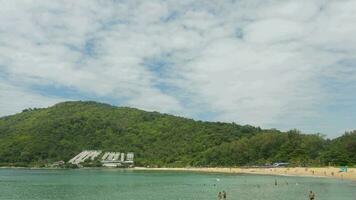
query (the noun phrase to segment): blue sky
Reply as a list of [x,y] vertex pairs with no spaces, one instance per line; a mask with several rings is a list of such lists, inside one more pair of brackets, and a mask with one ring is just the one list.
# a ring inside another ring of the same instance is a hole
[[201,120],[233,122],[286,130],[296,128],[308,133],[323,133],[330,137],[340,136],[344,131],[356,129],[356,1],[350,0],[271,0],[203,1],[195,0],[171,1],[167,0],[147,1],[83,1],[14,1],[0,1],[0,116],[15,114],[28,107],[46,107],[65,100],[94,100],[121,106],[129,106],[151,111],[159,111]]

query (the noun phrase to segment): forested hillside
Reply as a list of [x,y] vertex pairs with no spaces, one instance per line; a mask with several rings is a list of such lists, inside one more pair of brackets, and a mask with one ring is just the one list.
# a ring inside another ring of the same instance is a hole
[[298,131],[281,132],[277,130],[265,130],[247,125],[243,126],[232,123],[208,122],[197,121],[156,112],[148,112],[132,108],[110,106],[110,105],[93,102],[64,102],[49,108],[39,109],[27,109],[16,115],[0,118],[0,163],[4,165],[27,166],[44,164],[60,160],[66,161],[84,149],[127,152],[135,152],[136,165],[147,166],[237,166],[252,165],[280,161],[289,162],[295,165],[326,165],[330,163],[340,165],[351,165],[356,163],[356,132],[346,133],[341,137],[331,140],[323,138],[320,134],[310,135],[302,134]]

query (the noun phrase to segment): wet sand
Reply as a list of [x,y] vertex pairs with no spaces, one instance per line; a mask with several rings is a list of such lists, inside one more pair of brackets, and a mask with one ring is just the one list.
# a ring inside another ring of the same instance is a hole
[[303,167],[287,168],[289,167],[273,168],[148,168],[136,167],[135,170],[149,170],[172,171],[185,171],[206,172],[229,173],[235,173],[258,174],[270,175],[293,176],[302,176],[319,177],[323,177],[339,179],[343,179],[352,180],[356,181],[356,168],[348,168],[348,172],[340,172],[340,168],[334,167],[323,167],[317,168],[309,167],[307,168]]

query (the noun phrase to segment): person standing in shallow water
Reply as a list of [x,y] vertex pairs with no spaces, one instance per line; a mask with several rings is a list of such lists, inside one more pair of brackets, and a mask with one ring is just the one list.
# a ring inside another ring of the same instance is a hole
[[220,191],[218,194],[218,200],[222,200],[222,193]]
[[222,195],[224,200],[226,200],[226,197],[227,195],[225,191],[223,191]]
[[314,200],[315,198],[315,193],[312,191],[310,191],[309,194],[309,198],[310,200]]

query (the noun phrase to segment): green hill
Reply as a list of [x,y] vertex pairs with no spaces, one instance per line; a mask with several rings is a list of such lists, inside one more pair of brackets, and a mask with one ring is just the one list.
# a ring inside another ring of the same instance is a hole
[[263,130],[259,127],[243,126],[233,123],[205,122],[154,112],[148,112],[132,108],[122,107],[115,107],[110,105],[93,102],[64,102],[48,108],[38,109],[27,109],[18,114],[0,118],[0,164],[5,165],[22,165],[31,166],[61,160],[66,161],[84,149],[98,149],[106,151],[135,152],[136,165],[167,166],[238,166],[280,161],[290,162],[296,165],[324,165],[330,162],[337,164],[349,164],[356,163],[356,132],[346,134],[333,140],[324,139],[320,134],[308,135],[302,134],[298,131],[281,132],[277,130]]

